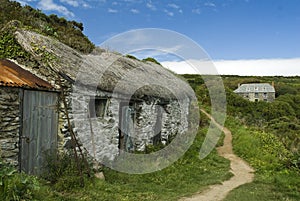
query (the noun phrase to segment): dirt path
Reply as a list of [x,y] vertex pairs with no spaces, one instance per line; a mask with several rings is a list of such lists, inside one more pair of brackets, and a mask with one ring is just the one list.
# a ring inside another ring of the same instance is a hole
[[234,189],[243,184],[252,182],[254,177],[254,171],[251,166],[250,166],[243,160],[234,154],[232,148],[232,136],[231,132],[227,128],[223,127],[216,122],[208,113],[203,110],[201,110],[204,114],[208,116],[215,125],[220,129],[222,129],[225,134],[224,143],[222,147],[217,148],[218,154],[226,159],[230,160],[231,171],[234,175],[233,177],[219,185],[214,185],[210,186],[207,190],[199,193],[189,198],[179,199],[182,201],[218,201],[223,200],[230,191]]

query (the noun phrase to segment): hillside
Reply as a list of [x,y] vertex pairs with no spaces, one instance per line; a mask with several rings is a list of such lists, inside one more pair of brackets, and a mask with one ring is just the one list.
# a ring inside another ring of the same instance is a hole
[[[300,94],[300,77],[256,77],[222,76],[226,91],[227,99],[227,116],[226,127],[232,132],[233,148],[234,153],[248,162],[255,170],[255,177],[252,183],[243,185],[232,191],[226,199],[227,201],[240,200],[248,201],[265,200],[300,200]],[[74,155],[60,154],[54,158],[49,157],[46,174],[39,178],[19,173],[15,168],[5,164],[0,158],[0,200],[143,200],[154,201],[177,200],[184,196],[189,196],[197,192],[203,192],[210,186],[234,178],[230,169],[230,162],[219,155],[216,148],[204,160],[199,160],[199,150],[206,136],[210,122],[208,118],[203,116],[200,123],[200,127],[194,142],[186,153],[177,161],[168,167],[159,171],[147,174],[139,175],[120,173],[105,167],[98,168],[105,174],[105,180],[99,180],[90,173],[96,170],[91,164],[80,177],[77,165],[74,161]],[[47,16],[40,11],[27,6],[23,7],[18,3],[5,0],[0,0],[0,58],[8,58],[16,60],[22,64],[32,66],[37,72],[42,63],[46,67],[49,63],[59,65],[61,71],[66,71],[79,66],[75,63],[93,51],[94,46],[83,33],[83,24],[53,15]],[[271,103],[246,101],[232,92],[239,84],[255,82],[274,82],[276,91],[276,101]],[[210,111],[210,98],[203,80],[200,75],[183,75],[196,93],[200,107]],[[15,33],[18,29],[21,36],[26,39],[23,46],[17,41]],[[148,154],[161,149],[161,147],[148,146],[144,154]],[[123,60],[138,64],[142,63],[128,54]],[[153,58],[148,58],[143,61],[157,63]],[[216,146],[222,147],[222,137]],[[68,46],[55,43],[57,39]],[[64,64],[74,62],[67,69]],[[84,186],[80,185],[82,177],[84,181]],[[60,52],[68,52],[61,57]],[[24,46],[29,47],[30,51],[25,50]],[[49,72],[44,70],[45,78]],[[33,43],[39,37],[39,43]],[[52,43],[44,44],[51,40]],[[99,49],[99,54],[104,51]],[[86,68],[92,68],[92,64]],[[113,70],[109,74],[115,74]]]
[[[294,158],[292,160],[294,165],[300,165],[300,121],[299,123],[300,115],[300,77],[283,77],[279,76],[275,77],[269,77],[247,76],[243,77],[239,76],[222,76],[222,77],[226,91],[227,109],[227,114],[239,120],[243,125],[255,127],[260,130],[270,132],[275,134],[293,154]],[[238,84],[249,83],[270,83],[274,81],[276,93],[276,99],[273,103],[259,102],[250,102],[233,93],[233,92],[238,86]],[[200,76],[196,75],[183,75],[188,80],[198,96],[198,99],[202,105],[209,105],[210,103],[208,92]]]
[[84,28],[82,23],[74,21],[69,21],[64,18],[53,14],[49,16],[43,13],[39,10],[33,8],[27,5],[23,7],[17,2],[6,0],[0,0],[0,27],[1,33],[0,44],[3,44],[4,37],[7,33],[5,28],[10,21],[15,20],[19,21],[23,27],[27,29],[36,31],[44,35],[53,37],[65,44],[83,53],[90,53],[94,49],[94,45],[83,33]]
[[[227,92],[228,114],[234,117],[239,118],[242,123],[249,126],[254,126],[259,128],[262,130],[273,133],[281,140],[287,149],[291,151],[294,157],[292,161],[293,164],[299,166],[300,164],[300,121],[299,123],[300,115],[300,77],[232,77],[224,76],[224,83],[227,88]],[[276,100],[271,103],[260,102],[254,103],[247,101],[235,95],[232,90],[236,88],[238,83],[249,83],[253,82],[268,83],[275,82]]]
[[[300,194],[300,128],[299,115],[300,109],[299,105],[300,101],[300,76],[288,77],[277,76],[275,77],[243,76],[222,76],[226,92],[227,108],[227,114],[226,127],[231,130],[233,137],[233,149],[236,154],[247,161],[255,170],[255,178],[253,182],[242,186],[234,190],[226,197],[226,201],[282,200],[300,200]],[[275,83],[276,97],[275,101],[271,103],[263,102],[250,102],[233,93],[239,84],[248,83],[271,83]],[[184,75],[195,91],[200,105],[205,108],[210,108],[210,98],[206,87],[200,75]]]

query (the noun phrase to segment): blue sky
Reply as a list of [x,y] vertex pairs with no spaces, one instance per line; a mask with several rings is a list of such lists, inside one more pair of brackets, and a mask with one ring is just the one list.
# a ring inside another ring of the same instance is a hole
[[[84,32],[96,45],[100,44],[107,39],[115,35],[132,29],[149,28],[159,28],[172,30],[185,35],[193,40],[201,46],[209,55],[215,61],[249,61],[258,60],[263,61],[272,59],[278,61],[277,59],[299,61],[294,58],[300,58],[300,0],[186,0],[162,1],[156,0],[121,0],[117,1],[99,0],[19,0],[19,2],[28,4],[36,8],[43,10],[46,14],[54,13],[60,16],[64,16],[68,19],[83,22],[85,28]],[[300,67],[299,63],[293,64],[295,69],[295,65]]]

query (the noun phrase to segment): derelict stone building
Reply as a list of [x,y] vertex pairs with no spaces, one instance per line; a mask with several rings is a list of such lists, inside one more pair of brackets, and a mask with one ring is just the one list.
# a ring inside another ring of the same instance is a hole
[[[1,83],[0,97],[1,105],[0,109],[1,115],[11,117],[7,118],[1,117],[0,132],[1,157],[20,167],[24,171],[30,173],[38,173],[43,164],[43,154],[51,149],[62,149],[71,147],[70,125],[68,125],[67,117],[69,116],[72,128],[81,143],[92,157],[108,160],[114,160],[122,150],[127,152],[142,151],[150,144],[167,144],[174,136],[183,134],[190,127],[188,119],[190,105],[193,100],[193,92],[187,83],[159,65],[151,62],[144,62],[101,49],[97,49],[93,54],[83,55],[54,39],[33,32],[20,29],[16,29],[14,35],[20,45],[30,56],[29,61],[6,61],[12,66],[19,65],[19,72],[27,72],[29,76],[25,76],[25,80],[35,85],[18,83],[19,78],[24,77],[24,73],[14,74],[15,78],[11,83],[4,78]],[[27,116],[24,107],[21,112],[22,105],[31,105],[27,109],[32,110]],[[28,160],[31,165],[25,167],[21,162],[24,157]],[[47,97],[44,101],[43,96],[53,96],[51,100]],[[38,95],[39,91],[46,94]],[[24,146],[29,147],[23,152]],[[28,132],[23,130],[29,128]],[[29,102],[24,102],[27,98]],[[39,144],[37,139],[41,139]]]

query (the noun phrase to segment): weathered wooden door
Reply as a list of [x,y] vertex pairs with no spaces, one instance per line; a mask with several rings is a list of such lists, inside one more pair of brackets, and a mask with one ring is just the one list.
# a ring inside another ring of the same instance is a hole
[[57,106],[57,93],[52,92],[24,90],[23,97],[23,115],[22,126],[21,147],[21,151],[20,160],[21,170],[27,173],[32,174],[37,174],[41,173],[45,162],[45,156],[48,152],[56,150],[57,144],[58,119]]
[[132,138],[134,130],[134,124],[133,120],[134,120],[133,116],[134,116],[133,108],[129,106],[124,106],[121,102],[120,107],[120,123],[119,128],[120,126],[119,137],[119,149],[123,150],[127,152],[132,152],[134,149]]
[[161,137],[162,121],[163,107],[160,105],[156,105],[156,110],[157,116],[154,128],[154,136],[152,137],[153,145],[159,145],[161,142]]

